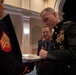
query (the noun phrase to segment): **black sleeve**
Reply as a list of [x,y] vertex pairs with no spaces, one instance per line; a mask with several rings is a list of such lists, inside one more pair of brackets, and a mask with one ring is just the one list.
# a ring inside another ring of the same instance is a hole
[[76,24],[75,23],[71,25],[70,25],[66,31],[65,34],[68,44],[68,49],[63,50],[61,51],[62,50],[57,50],[48,52],[47,58],[53,59],[56,60],[69,60],[76,59]]

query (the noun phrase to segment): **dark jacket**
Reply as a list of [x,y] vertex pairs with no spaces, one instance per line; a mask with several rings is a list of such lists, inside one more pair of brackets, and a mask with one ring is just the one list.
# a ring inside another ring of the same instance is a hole
[[47,58],[50,59],[54,60],[55,61],[54,74],[52,75],[76,75],[76,23],[70,21],[64,22],[62,21],[54,27],[53,40],[53,47],[54,51],[49,51],[48,54]]
[[[11,22],[10,17],[8,14],[5,18],[4,16],[4,19],[0,20],[0,62],[1,60],[0,65],[0,75],[6,75],[4,74],[9,75],[19,75],[25,70],[26,64],[22,63],[22,56],[21,51],[19,47],[18,41],[14,30]],[[35,66],[29,68],[29,69],[34,67]],[[27,66],[29,66],[28,63]]]
[[[42,59],[38,62],[37,63],[36,67],[37,71],[37,74],[40,75],[48,75],[52,74],[52,68],[51,67],[53,66],[52,61],[49,61],[49,59],[44,59],[46,60]],[[37,55],[39,55],[39,52],[42,48],[45,49],[46,43],[46,41],[42,41],[38,42],[38,50]],[[51,46],[52,44],[52,40],[50,40],[49,45],[49,50],[51,51],[52,50]]]

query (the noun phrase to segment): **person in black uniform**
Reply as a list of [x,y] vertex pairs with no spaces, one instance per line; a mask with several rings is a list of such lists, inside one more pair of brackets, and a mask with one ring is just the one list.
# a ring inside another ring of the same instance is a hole
[[51,51],[47,51],[43,49],[39,52],[40,57],[43,59],[50,59],[50,61],[54,60],[53,61],[54,66],[52,67],[53,69],[53,74],[51,75],[76,75],[76,23],[72,22],[73,21],[68,21],[64,22],[64,20],[60,21],[57,16],[56,13],[52,8],[48,7],[43,10],[42,11],[40,15],[42,19],[42,20],[50,29],[53,28],[54,28],[54,32],[52,37],[53,41],[53,46],[52,44],[53,50]]
[[[37,55],[39,55],[39,51],[43,48],[44,50],[51,51],[52,50],[51,46],[52,44],[52,38],[51,40],[52,36],[52,30],[50,30],[48,26],[43,26],[42,31],[42,36],[43,36],[42,40],[38,42],[38,48]],[[50,63],[48,59],[43,60],[42,58],[37,64],[36,70],[37,68],[37,74],[40,75],[51,75],[52,72],[50,71],[51,67],[50,69],[51,65],[52,67],[51,62]]]
[[[29,73],[30,71],[31,68],[34,68],[32,67],[29,67],[29,64],[27,65],[23,63],[22,62],[22,57],[21,53],[17,39],[17,37],[15,36],[15,32],[11,31],[13,30],[9,31],[11,30],[7,28],[9,28],[7,24],[5,21],[5,19],[6,17],[2,19],[3,15],[3,12],[5,9],[3,4],[4,0],[0,0],[0,75],[6,75],[4,74],[9,75],[22,75],[26,73]],[[10,20],[7,19],[6,21],[10,22],[8,24],[10,24],[10,28],[11,26]],[[14,36],[12,36],[13,34]],[[18,50],[18,54],[17,52]],[[14,41],[16,42],[13,42]],[[29,69],[29,72],[28,71]]]

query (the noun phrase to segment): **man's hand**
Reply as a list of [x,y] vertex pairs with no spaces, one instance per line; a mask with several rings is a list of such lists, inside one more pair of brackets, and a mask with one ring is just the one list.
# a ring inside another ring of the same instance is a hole
[[41,49],[39,53],[39,56],[44,59],[48,56],[47,55],[48,52],[42,49]]

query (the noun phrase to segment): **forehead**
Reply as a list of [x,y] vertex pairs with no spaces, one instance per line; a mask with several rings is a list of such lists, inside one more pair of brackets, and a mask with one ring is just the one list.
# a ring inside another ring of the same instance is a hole
[[0,2],[3,1],[4,3],[4,0],[0,0]]
[[50,30],[47,26],[46,28],[42,28],[42,31],[50,31]]
[[42,18],[46,17],[51,13],[49,12],[48,12],[44,11],[41,16]]

